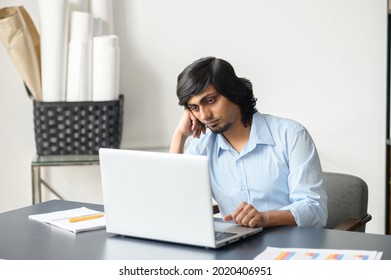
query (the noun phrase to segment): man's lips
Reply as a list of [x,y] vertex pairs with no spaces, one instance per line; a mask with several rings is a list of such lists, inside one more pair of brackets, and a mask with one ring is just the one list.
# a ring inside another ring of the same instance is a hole
[[212,127],[217,125],[218,121],[219,120],[215,120],[211,121],[204,124],[208,127]]

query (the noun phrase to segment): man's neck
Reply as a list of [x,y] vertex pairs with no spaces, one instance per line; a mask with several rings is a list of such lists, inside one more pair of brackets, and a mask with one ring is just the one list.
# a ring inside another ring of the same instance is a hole
[[240,123],[238,123],[230,129],[223,134],[223,135],[233,148],[234,148],[239,154],[242,150],[247,144],[249,140],[251,128],[251,125],[248,125],[246,128],[240,120]]

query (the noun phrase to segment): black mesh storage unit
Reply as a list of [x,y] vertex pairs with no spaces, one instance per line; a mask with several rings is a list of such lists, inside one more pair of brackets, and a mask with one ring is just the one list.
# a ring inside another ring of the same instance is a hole
[[99,147],[112,148],[119,148],[122,134],[123,114],[123,106],[124,98],[121,94],[118,100],[108,101],[59,102],[51,102],[33,101],[34,117],[34,126],[37,155],[67,155],[98,154]]

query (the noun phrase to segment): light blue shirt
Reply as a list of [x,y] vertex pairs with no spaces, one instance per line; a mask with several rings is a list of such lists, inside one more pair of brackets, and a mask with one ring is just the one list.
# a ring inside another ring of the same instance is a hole
[[232,213],[241,202],[246,202],[253,205],[258,211],[275,210],[289,210],[293,215],[298,226],[307,227],[324,227],[327,220],[327,199],[323,184],[322,169],[316,148],[307,130],[300,124],[294,121],[273,116],[257,113],[253,117],[249,141],[240,153],[233,149],[222,134],[216,134],[209,131],[198,139],[193,139],[185,153],[208,156],[210,164],[210,170],[213,195],[223,215]]

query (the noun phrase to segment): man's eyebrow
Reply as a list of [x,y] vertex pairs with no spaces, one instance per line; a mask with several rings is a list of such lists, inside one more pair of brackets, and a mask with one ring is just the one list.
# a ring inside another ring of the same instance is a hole
[[211,95],[215,95],[217,93],[215,92],[209,92],[211,93],[207,93],[204,97],[202,97],[198,104],[193,104],[191,103],[186,104],[189,106],[198,106],[199,103],[200,104],[202,104],[206,102],[205,100],[211,96]]

